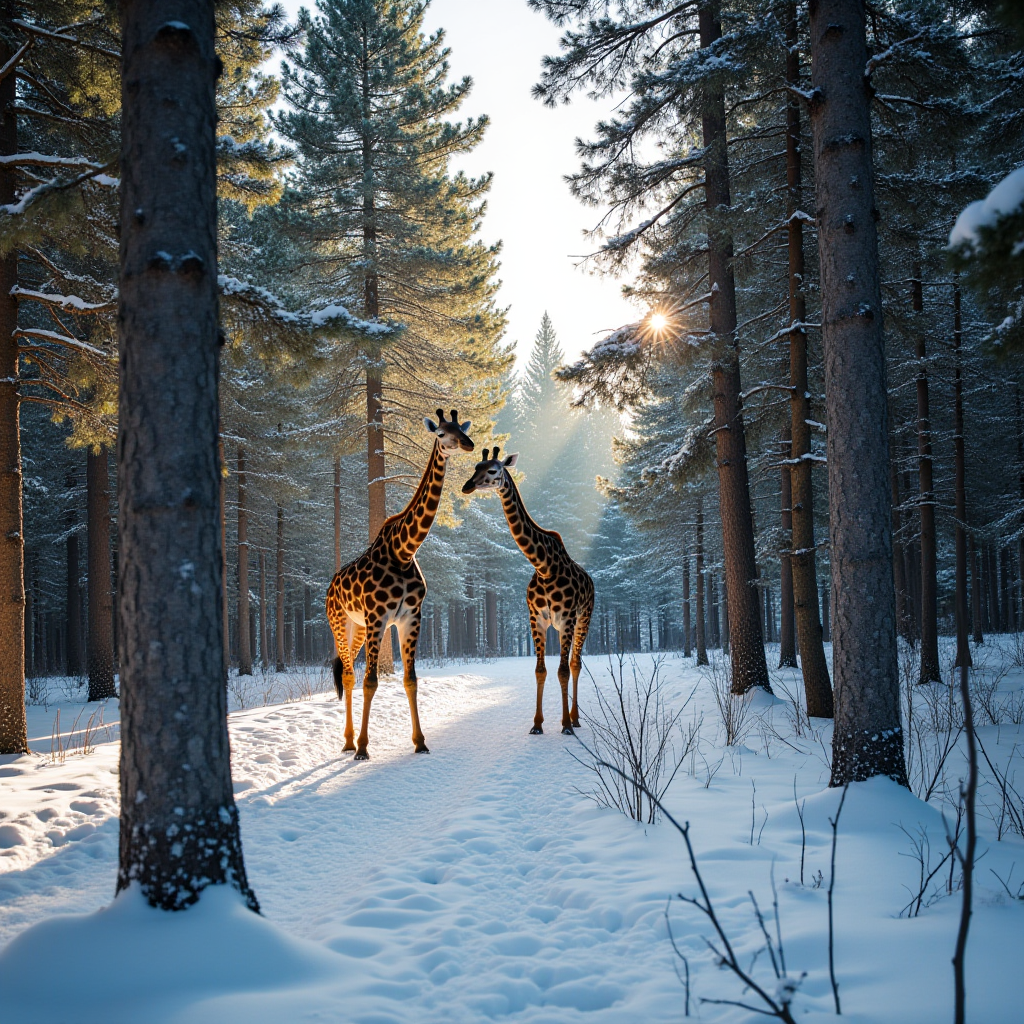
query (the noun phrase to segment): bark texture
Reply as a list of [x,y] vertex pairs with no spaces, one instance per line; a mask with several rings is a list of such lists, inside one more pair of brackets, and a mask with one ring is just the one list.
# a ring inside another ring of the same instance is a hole
[[[814,527],[811,445],[811,407],[808,380],[804,244],[803,237],[801,133],[801,112],[796,96],[790,96],[787,102],[786,158],[787,178],[787,248],[790,322],[790,499],[792,534],[792,553],[789,557],[796,631],[808,715],[833,717],[833,695],[824,648],[817,593],[816,550]],[[795,3],[787,5],[787,83],[800,88],[800,59],[797,9]]]
[[[744,693],[756,684],[771,692],[762,636],[760,595],[755,583],[757,571],[742,410],[732,239],[725,219],[731,202],[724,92],[713,85],[703,97],[702,123],[709,258],[710,328],[716,339],[716,357],[712,371],[714,396],[715,428],[726,587],[728,593],[733,693]],[[700,48],[710,48],[722,36],[716,3],[704,3],[698,12]]]
[[892,550],[886,379],[874,196],[864,11],[862,0],[812,0],[810,11],[812,62],[811,117],[816,174],[816,206],[821,274],[829,475],[831,562],[836,585],[833,614],[835,691],[835,717],[831,785],[836,786],[882,774],[907,785],[900,718]]
[[954,449],[956,518],[955,537],[956,577],[956,624],[957,646],[956,665],[966,668],[973,664],[969,645],[968,560],[966,526],[967,510],[962,361],[961,362],[962,325],[961,296],[959,282],[955,279],[953,296],[954,318],[954,348],[955,366],[954,389]]
[[266,670],[269,665],[269,645],[267,605],[267,576],[266,553],[262,548],[259,552],[260,595],[259,600],[259,650],[262,669]]
[[120,373],[120,430],[118,452],[121,655],[121,810],[118,891],[136,882],[152,905],[170,910],[187,907],[211,884],[229,884],[239,891],[253,910],[259,909],[247,882],[230,774],[223,636],[218,389],[218,329],[214,88],[219,65],[214,48],[213,0],[122,0],[122,116],[119,327]]
[[249,551],[247,529],[247,482],[244,450],[240,445],[237,456],[238,496],[237,523],[238,553],[238,600],[237,604],[238,624],[238,675],[252,675],[249,588]]
[[[929,394],[928,366],[923,327],[915,323],[915,353],[918,365],[916,383],[919,480],[919,510],[921,561],[920,652],[920,684],[941,680],[938,647],[937,567],[935,508]],[[914,264],[912,279],[912,308],[915,315],[923,312],[923,293],[920,264]]]
[[[28,750],[25,704],[25,613],[22,469],[20,438],[18,376],[17,303],[11,292],[17,283],[17,252],[13,251],[0,260],[0,754],[21,753]],[[17,153],[16,76],[9,73],[0,84],[0,155],[8,156]],[[15,196],[15,173],[0,164],[0,204],[13,203]],[[13,54],[10,45],[0,37],[0,64],[5,64]]]
[[88,698],[91,702],[116,696],[114,681],[113,621],[113,595],[111,571],[109,470],[107,449],[103,446],[97,454],[90,450],[87,455],[88,588]]
[[[788,466],[783,466],[780,472],[781,494],[781,524],[783,532],[787,539],[786,545],[780,554],[780,650],[779,667],[797,667],[792,574],[790,555],[792,528],[792,503],[790,470]],[[790,458],[791,448],[788,428],[782,446],[784,459]]]

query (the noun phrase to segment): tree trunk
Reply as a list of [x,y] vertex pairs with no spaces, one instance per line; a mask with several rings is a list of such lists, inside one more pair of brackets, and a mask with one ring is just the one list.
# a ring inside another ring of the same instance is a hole
[[912,627],[909,595],[907,589],[905,553],[901,537],[901,522],[898,474],[894,456],[890,452],[890,480],[892,500],[893,558],[894,583],[898,632],[909,644],[914,645],[914,633]]
[[[923,324],[915,323],[915,351],[918,367],[916,383],[919,480],[919,509],[921,556],[921,574],[920,665],[919,684],[942,680],[938,653],[937,566],[935,507],[927,361]],[[912,308],[915,315],[923,312],[923,292],[920,263],[915,263],[912,270]]]
[[[14,249],[0,260],[0,754],[21,753],[28,750],[25,704],[25,622],[24,547],[18,377],[19,373],[18,338],[14,335],[18,325],[18,306],[12,290],[18,283],[18,253]],[[10,72],[0,83],[0,156],[11,156],[18,152],[16,104],[16,75]],[[0,164],[0,204],[10,204],[15,200],[16,173],[13,167]],[[0,37],[0,64],[6,64],[13,54],[11,45]],[[5,18],[14,17],[9,5],[5,11]]]
[[341,467],[339,458],[334,459],[334,483],[333,488],[334,510],[334,570],[336,574],[341,569]]
[[[34,660],[35,638],[35,621],[34,588],[27,586],[27,580],[24,588],[25,596],[24,625],[24,656],[25,660],[24,669],[26,679],[36,674],[36,664]],[[26,557],[26,576],[29,570],[30,557]]]
[[296,602],[293,609],[293,618],[294,626],[293,630],[294,642],[294,660],[297,665],[302,665],[306,663],[305,642],[304,644],[305,635],[302,605],[300,602]]
[[811,115],[816,177],[816,209],[820,258],[829,476],[831,562],[837,584],[834,626],[835,717],[831,785],[836,787],[882,773],[907,786],[900,718],[888,463],[887,395],[873,182],[869,96],[864,73],[867,57],[863,0],[819,0],[811,5],[812,91]]
[[986,573],[988,584],[989,610],[990,630],[995,633],[1002,633],[1002,624],[1000,614],[998,574],[995,544],[991,542],[985,545],[985,550],[987,562],[986,567]]
[[[304,585],[303,594],[304,652],[306,665],[315,661],[312,613],[311,589],[307,581]],[[307,579],[309,575],[308,566],[303,568]]]
[[[790,467],[784,464],[780,472],[781,494],[781,523],[784,536],[784,545],[780,555],[780,586],[781,618],[779,667],[797,668],[796,639],[792,570],[790,554],[792,546],[792,497]],[[782,451],[784,460],[791,459],[790,429],[784,431]]]
[[[832,688],[823,646],[817,591],[811,447],[811,411],[808,378],[805,278],[802,205],[801,113],[798,99],[791,95],[787,101],[786,163],[787,173],[787,240],[790,329],[790,464],[791,554],[788,559],[791,578],[793,607],[808,714],[823,717],[832,717]],[[800,88],[800,54],[796,4],[787,5],[787,84]]]
[[277,509],[276,566],[275,595],[276,599],[275,618],[276,648],[276,670],[282,672],[285,668],[285,596],[284,575],[285,571],[284,562],[284,509],[278,504]]
[[720,647],[720,623],[717,591],[714,574],[710,572],[707,575],[707,599],[709,634],[709,641],[712,647],[716,648]]
[[222,650],[225,678],[229,674],[231,662],[229,601],[228,596],[228,576],[226,518],[226,482],[227,466],[224,452],[223,439],[218,440],[219,478],[220,483],[219,498],[219,511],[221,566],[221,595],[223,628],[222,637]]
[[75,504],[75,492],[77,485],[76,477],[68,475],[65,482],[68,492],[69,504],[65,511],[64,523],[66,531],[66,588],[65,613],[67,636],[65,672],[70,676],[79,676],[83,675],[82,640],[80,628],[81,616],[81,600],[79,584],[79,557],[78,516]]
[[730,649],[730,625],[728,599],[728,591],[727,580],[723,577],[722,585],[721,604],[721,646],[724,653],[728,654]]
[[683,579],[682,586],[683,592],[682,596],[683,600],[682,614],[683,622],[683,634],[684,656],[688,659],[691,655],[691,605],[690,582],[690,558],[688,553],[684,556],[683,565]]
[[485,616],[487,655],[493,657],[498,654],[497,633],[497,595],[495,590],[489,587],[485,593]]
[[238,625],[238,675],[252,675],[252,666],[249,607],[249,553],[247,529],[247,506],[245,457],[243,448],[240,444],[237,455],[238,493],[237,526],[238,562],[238,596],[237,603]]
[[954,355],[955,361],[954,394],[954,440],[956,525],[955,530],[956,586],[956,625],[957,645],[956,666],[966,668],[973,664],[968,640],[969,626],[967,544],[966,526],[967,512],[962,361],[961,355],[962,336],[961,294],[957,275],[954,279],[953,303],[954,315]]
[[984,644],[982,607],[982,587],[980,563],[977,546],[975,545],[973,536],[969,532],[967,536],[968,552],[968,558],[971,569],[971,602],[973,639],[976,644]]
[[696,624],[696,665],[708,665],[705,605],[704,560],[704,537],[702,500],[698,499],[696,518],[696,558],[695,562]]
[[88,592],[88,700],[97,701],[116,696],[113,663],[113,598],[111,574],[109,475],[107,449],[103,446],[97,454],[90,450],[87,454]]
[[118,891],[136,882],[151,905],[176,910],[194,903],[208,884],[232,884],[254,911],[259,907],[247,883],[230,771],[223,645],[222,554],[218,517],[220,481],[218,389],[219,335],[218,331],[215,80],[220,63],[215,53],[213,0],[122,1],[122,119],[119,314],[120,387],[118,457],[121,639],[123,644],[120,771],[121,807]]
[[259,618],[260,658],[261,666],[265,672],[269,666],[269,642],[267,604],[267,575],[266,554],[262,548],[259,552],[260,593],[259,602]]
[[[718,469],[726,587],[732,606],[729,613],[733,633],[732,656],[732,690],[742,694],[755,684],[771,691],[762,637],[759,594],[755,584],[757,572],[742,410],[738,339],[736,333],[736,301],[733,268],[733,243],[723,215],[731,205],[724,94],[721,85],[712,85],[705,94],[702,121],[709,263],[710,328],[717,342],[712,372],[714,396],[716,450]],[[698,14],[701,49],[711,48],[722,35],[716,2],[701,5]]]

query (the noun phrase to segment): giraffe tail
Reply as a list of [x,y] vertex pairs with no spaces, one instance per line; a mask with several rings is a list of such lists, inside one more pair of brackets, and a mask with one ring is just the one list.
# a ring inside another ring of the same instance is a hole
[[339,701],[344,699],[343,678],[343,667],[341,659],[338,655],[334,657],[332,665],[333,679]]

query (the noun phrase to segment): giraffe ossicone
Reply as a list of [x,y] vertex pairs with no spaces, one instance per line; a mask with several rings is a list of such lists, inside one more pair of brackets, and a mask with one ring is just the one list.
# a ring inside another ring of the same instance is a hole
[[[368,759],[368,726],[371,703],[378,683],[378,660],[381,642],[390,642],[389,629],[395,624],[399,636],[406,689],[412,721],[412,740],[416,752],[428,752],[419,720],[415,655],[426,585],[415,555],[428,534],[439,507],[448,457],[456,451],[474,451],[474,444],[468,434],[471,422],[460,423],[455,408],[447,420],[441,408],[436,411],[437,420],[424,419],[425,428],[435,437],[432,451],[417,489],[404,511],[386,520],[372,545],[360,556],[339,569],[327,590],[326,611],[338,652],[333,665],[335,687],[346,708],[345,750],[356,750],[355,759]],[[356,745],[352,709],[352,691],[355,685],[354,662],[364,642],[366,649],[361,728]]]
[[[483,458],[462,488],[463,493],[498,493],[513,539],[536,571],[527,587],[527,602],[536,656],[537,705],[531,734],[543,733],[542,700],[547,671],[545,664],[545,639],[548,626],[553,626],[560,636],[560,659],[558,675],[562,693],[562,733],[570,734],[579,726],[578,681],[582,663],[581,654],[594,608],[594,584],[588,573],[570,557],[559,533],[541,528],[530,516],[509,471],[519,462],[517,452],[500,459],[500,447],[483,450]],[[570,674],[573,682],[571,709],[567,698]]]

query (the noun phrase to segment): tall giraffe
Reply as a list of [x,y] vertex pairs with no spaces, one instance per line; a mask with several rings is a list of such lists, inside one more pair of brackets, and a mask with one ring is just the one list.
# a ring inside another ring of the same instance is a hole
[[[414,555],[426,538],[438,510],[448,456],[456,450],[473,451],[474,445],[468,434],[470,422],[459,424],[456,409],[447,421],[439,408],[437,424],[425,417],[424,425],[435,437],[433,449],[418,488],[404,511],[387,519],[368,550],[336,572],[326,595],[326,614],[338,649],[333,668],[335,684],[339,699],[344,698],[346,710],[345,751],[355,749],[355,760],[367,760],[369,710],[378,682],[378,658],[381,644],[392,624],[397,625],[404,669],[404,684],[410,707],[415,752],[428,752],[418,718],[415,652],[426,585]],[[355,682],[354,661],[365,640],[366,650],[362,718],[357,748],[354,742],[352,692]]]
[[[513,453],[501,461],[498,447],[490,458],[487,448],[483,450],[483,458],[461,490],[466,495],[475,491],[498,492],[513,539],[536,570],[527,588],[527,601],[536,656],[537,703],[532,734],[542,734],[542,709],[543,691],[547,673],[545,662],[545,639],[547,627],[552,625],[560,635],[560,659],[558,674],[562,696],[562,733],[571,735],[579,725],[578,688],[582,649],[587,635],[594,605],[594,585],[590,576],[568,554],[559,533],[540,528],[529,514],[508,470],[516,465],[519,456]],[[571,712],[568,699],[570,670],[573,684]]]

